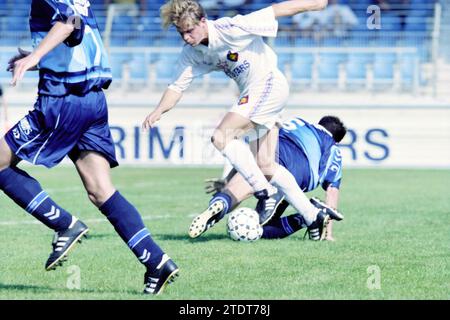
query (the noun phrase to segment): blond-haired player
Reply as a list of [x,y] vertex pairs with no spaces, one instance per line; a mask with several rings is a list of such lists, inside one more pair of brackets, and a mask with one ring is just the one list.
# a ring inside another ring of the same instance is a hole
[[[327,0],[296,0],[280,2],[249,14],[222,18],[212,21],[207,19],[206,12],[196,0],[170,0],[160,9],[163,27],[175,26],[186,44],[183,49],[173,81],[164,93],[158,105],[146,118],[143,123],[143,128],[147,129],[155,125],[162,115],[176,105],[194,78],[210,72],[220,70],[236,82],[240,91],[240,97],[223,119],[214,132],[211,141],[215,146],[251,186],[258,201],[257,210],[260,216],[261,225],[266,224],[273,215],[276,202],[275,195],[279,189],[292,206],[302,214],[308,227],[313,230],[323,230],[329,218],[325,208],[316,208],[309,200],[298,186],[292,174],[274,161],[278,137],[278,123],[289,94],[289,87],[286,79],[277,66],[277,57],[273,50],[263,41],[263,37],[276,37],[278,28],[277,18],[326,8]],[[193,221],[194,229],[204,228],[208,217],[203,216]],[[248,134],[254,137],[249,147],[240,137]],[[251,150],[256,150],[254,156]]]

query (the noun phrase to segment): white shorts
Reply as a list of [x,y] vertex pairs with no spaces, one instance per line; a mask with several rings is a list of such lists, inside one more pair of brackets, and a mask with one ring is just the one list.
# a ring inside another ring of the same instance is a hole
[[235,112],[257,124],[263,129],[269,130],[273,128],[277,123],[281,121],[281,114],[285,107],[289,94],[289,86],[285,76],[279,71],[277,70],[270,73],[265,80],[244,90],[241,94],[238,102],[233,105],[230,112]]

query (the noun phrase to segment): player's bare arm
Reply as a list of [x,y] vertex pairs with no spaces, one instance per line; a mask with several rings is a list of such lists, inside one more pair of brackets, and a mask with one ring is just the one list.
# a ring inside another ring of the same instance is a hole
[[275,17],[292,16],[302,12],[311,11],[319,11],[324,9],[328,4],[328,0],[292,0],[273,4],[272,6],[274,11]]
[[[326,204],[334,209],[337,209],[339,196],[339,189],[332,187],[328,187],[326,193]],[[331,241],[335,241],[332,234],[333,223],[330,221],[327,227],[327,233],[326,240]]]
[[170,89],[166,89],[157,107],[147,116],[142,125],[142,127],[145,131],[149,129],[161,118],[162,114],[167,112],[170,110],[178,103],[182,96],[182,93]]
[[47,35],[41,42],[35,50],[26,56],[21,59],[14,62],[13,73],[13,78],[11,81],[11,85],[14,86],[22,79],[26,71],[34,68],[40,61],[44,56],[69,37],[74,30],[75,26],[71,23],[67,23],[57,22],[52,28]]
[[338,205],[339,195],[339,189],[338,189],[334,187],[328,187],[326,193],[326,204],[332,208],[335,209],[337,209]]

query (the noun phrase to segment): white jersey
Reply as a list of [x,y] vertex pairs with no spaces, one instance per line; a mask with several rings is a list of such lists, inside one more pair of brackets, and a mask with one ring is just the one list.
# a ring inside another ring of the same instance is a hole
[[195,47],[185,45],[181,54],[174,79],[169,88],[180,93],[187,89],[194,78],[213,71],[222,71],[236,82],[241,92],[247,91],[254,86],[258,86],[265,81],[270,73],[280,74],[277,65],[277,56],[269,46],[263,42],[262,37],[277,37],[278,24],[271,6],[246,15],[238,15],[232,18],[226,17],[213,21],[207,20],[209,42],[207,46],[201,44]]

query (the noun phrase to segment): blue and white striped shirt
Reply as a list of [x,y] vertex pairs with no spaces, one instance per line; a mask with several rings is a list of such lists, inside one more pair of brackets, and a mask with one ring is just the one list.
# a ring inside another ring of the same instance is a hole
[[39,89],[38,93],[42,95],[63,96],[70,94],[83,95],[93,90],[107,89],[112,81],[112,76],[106,51],[103,44],[94,15],[90,8],[90,0],[32,0],[30,15],[30,29],[34,48],[38,46],[56,22],[72,22],[75,26],[75,30],[65,41],[42,58],[38,66],[40,73]]

